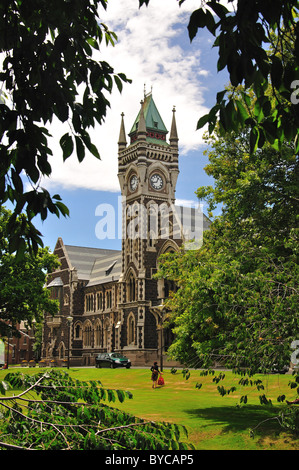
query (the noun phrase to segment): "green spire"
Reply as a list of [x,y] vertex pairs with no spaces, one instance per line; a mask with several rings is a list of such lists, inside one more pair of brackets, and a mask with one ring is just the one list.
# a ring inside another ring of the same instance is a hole
[[[166,142],[166,135],[168,132],[162,119],[156,106],[151,93],[147,94],[149,95],[145,95],[142,107],[143,111],[147,134],[146,140],[152,142],[169,145]],[[136,118],[129,134],[131,138],[131,143],[134,142],[137,138],[138,125],[140,120],[140,116],[141,110],[140,110]]]

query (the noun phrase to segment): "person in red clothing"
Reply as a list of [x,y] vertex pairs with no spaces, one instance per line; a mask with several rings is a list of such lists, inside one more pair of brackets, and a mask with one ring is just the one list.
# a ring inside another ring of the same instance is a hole
[[160,373],[157,362],[154,362],[154,363],[150,370],[151,370],[152,374],[151,377],[152,383],[153,381],[152,388],[156,388],[157,384],[158,377]]

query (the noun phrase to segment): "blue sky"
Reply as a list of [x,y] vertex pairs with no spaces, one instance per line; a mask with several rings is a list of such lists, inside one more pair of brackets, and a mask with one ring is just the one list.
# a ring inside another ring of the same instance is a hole
[[59,124],[54,124],[51,130],[53,137],[51,144],[54,154],[52,161],[52,178],[41,182],[52,194],[58,193],[70,210],[70,217],[65,219],[51,216],[44,222],[34,221],[42,233],[44,244],[53,250],[58,237],[62,237],[65,244],[120,249],[122,242],[118,239],[109,239],[99,240],[94,230],[99,219],[96,215],[96,209],[99,204],[112,204],[116,212],[120,193],[117,175],[117,145],[120,123],[120,113],[125,112],[125,127],[128,134],[139,110],[144,88],[149,92],[152,87],[154,100],[166,126],[170,130],[173,104],[176,106],[176,116],[179,139],[180,157],[179,164],[180,172],[177,184],[176,196],[179,203],[196,203],[195,191],[200,186],[214,183],[203,171],[208,159],[202,153],[206,147],[202,139],[202,131],[196,131],[197,120],[214,104],[216,95],[227,83],[226,73],[217,74],[217,51],[212,49],[212,35],[205,31],[200,31],[191,45],[188,37],[187,26],[191,12],[198,7],[198,1],[188,0],[180,8],[175,0],[151,0],[150,6],[139,9],[137,0],[109,0],[107,11],[100,15],[101,19],[109,28],[117,33],[119,40],[115,47],[103,47],[98,60],[107,60],[114,68],[116,72],[124,72],[134,83],[125,85],[121,95],[116,88],[109,98],[111,107],[104,124],[93,130],[92,137],[99,149],[101,156],[100,162],[89,154],[80,165],[73,154],[64,164],[58,142],[64,131]]

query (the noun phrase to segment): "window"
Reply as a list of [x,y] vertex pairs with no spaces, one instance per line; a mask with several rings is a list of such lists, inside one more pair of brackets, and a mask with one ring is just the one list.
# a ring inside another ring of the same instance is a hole
[[106,307],[107,309],[112,308],[112,290],[108,290],[107,292],[106,290]]
[[63,291],[63,287],[61,286],[55,286],[51,288],[51,295],[52,299],[56,299],[60,301],[61,303],[62,299]]
[[133,274],[134,273],[130,273],[129,278],[127,284],[127,297],[129,302],[133,302],[135,301],[137,297],[136,286],[136,280]]
[[101,322],[97,322],[96,326],[95,327],[95,347],[100,347],[102,343],[102,329],[100,323]]
[[127,323],[127,341],[128,345],[134,344],[135,342],[135,318],[132,312],[129,315]]
[[165,280],[164,281],[164,297],[167,298],[170,296],[170,292],[176,292],[176,286],[174,282],[175,281]]
[[103,347],[108,349],[109,338],[110,328],[110,323],[108,319],[107,318],[104,324],[103,339]]
[[79,322],[77,325],[76,323],[75,330],[75,339],[82,339],[82,326]]
[[87,312],[94,311],[94,295],[92,294],[87,294],[85,297],[85,311]]
[[153,247],[158,237],[158,206],[155,202],[150,202],[148,206],[147,232],[148,234],[148,246]]
[[97,310],[102,310],[103,308],[103,294],[104,293],[100,292],[98,293],[97,294]]
[[85,323],[83,333],[83,347],[91,347],[92,345],[92,327],[90,322],[86,322],[88,323]]

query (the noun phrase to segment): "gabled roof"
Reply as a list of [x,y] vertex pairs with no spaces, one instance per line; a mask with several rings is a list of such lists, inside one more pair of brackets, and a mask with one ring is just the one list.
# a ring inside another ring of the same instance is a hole
[[103,260],[104,262],[114,256],[120,256],[121,252],[118,250],[101,249],[95,248],[83,247],[68,245],[64,245],[69,260],[71,265],[70,268],[76,268],[78,275],[78,280],[85,280],[89,281],[91,277],[92,271],[96,260]]
[[48,288],[51,287],[61,287],[63,286],[63,282],[61,278],[59,277],[57,277],[53,279],[47,286]]
[[112,253],[104,257],[98,258],[96,259],[92,268],[89,282],[87,285],[88,287],[91,286],[119,280],[121,273],[121,252]]
[[[154,131],[159,132],[166,135],[168,131],[162,119],[154,101],[151,93],[144,97],[143,106],[143,110],[146,127],[146,131]],[[135,133],[138,129],[138,125],[140,118],[140,114],[141,110],[140,110],[134,122],[130,132],[129,131],[129,136]]]

